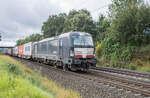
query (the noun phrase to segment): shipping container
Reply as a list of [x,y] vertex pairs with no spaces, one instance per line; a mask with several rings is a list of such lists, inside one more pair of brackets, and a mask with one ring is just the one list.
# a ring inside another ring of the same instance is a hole
[[31,42],[24,44],[24,48],[23,57],[27,59],[30,59],[32,56],[32,42]]
[[2,49],[2,54],[8,54],[8,49],[4,49],[3,51]]
[[13,55],[13,48],[9,48],[8,51],[8,55]]
[[24,45],[20,45],[19,47],[18,45],[18,57],[23,57],[24,47]]
[[17,46],[13,48],[13,56],[18,56],[18,47]]

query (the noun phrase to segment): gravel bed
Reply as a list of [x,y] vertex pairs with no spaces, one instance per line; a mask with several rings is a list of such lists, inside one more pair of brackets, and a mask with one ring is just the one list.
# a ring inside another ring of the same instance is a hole
[[[133,92],[122,90],[124,89],[115,88],[117,87],[112,87],[108,85],[106,85],[102,83],[98,83],[94,81],[86,79],[81,78],[73,75],[66,72],[61,71],[56,69],[48,68],[44,67],[46,66],[41,66],[41,64],[31,62],[26,60],[22,60],[18,58],[14,58],[17,60],[26,65],[30,68],[36,71],[40,71],[42,75],[48,77],[46,78],[51,79],[65,88],[69,88],[78,91],[82,97],[83,98],[144,98],[144,97],[140,95]],[[43,63],[42,65],[44,65]]]

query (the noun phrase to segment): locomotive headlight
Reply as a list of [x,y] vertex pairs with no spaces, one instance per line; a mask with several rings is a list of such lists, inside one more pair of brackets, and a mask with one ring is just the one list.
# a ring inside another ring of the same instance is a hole
[[82,54],[82,52],[80,51],[75,51],[75,54]]
[[70,56],[73,57],[74,55],[74,53],[71,49],[70,51]]

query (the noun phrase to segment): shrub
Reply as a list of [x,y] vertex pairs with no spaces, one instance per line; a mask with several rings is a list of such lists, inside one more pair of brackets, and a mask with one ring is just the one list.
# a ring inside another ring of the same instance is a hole
[[9,62],[6,66],[8,70],[8,72],[14,73],[15,75],[19,75],[20,74],[21,76],[22,72],[16,65],[10,63]]
[[130,65],[130,69],[132,70],[136,70],[137,69],[136,65]]
[[120,54],[121,60],[126,61],[132,60],[131,59],[132,56],[131,51],[129,47],[125,48],[123,48],[122,51],[121,56]]
[[112,38],[114,37],[109,37],[111,38],[105,38],[103,42],[102,40],[102,45],[104,56],[107,58],[111,58],[111,59],[115,58],[117,60],[123,61],[127,61],[131,60],[132,56],[132,53],[133,47],[129,46],[124,46],[119,43],[121,42],[117,42],[117,41]]
[[102,55],[102,48],[100,42],[96,47],[96,52],[95,50],[96,57],[100,58]]
[[142,61],[139,59],[136,60],[136,65],[139,66],[143,66],[144,65]]
[[115,37],[114,39],[112,35],[111,37],[106,38],[102,41],[102,45],[103,51],[104,56],[108,58],[112,56],[110,55],[115,52],[118,53],[116,52],[120,47],[120,43],[115,40],[114,41]]

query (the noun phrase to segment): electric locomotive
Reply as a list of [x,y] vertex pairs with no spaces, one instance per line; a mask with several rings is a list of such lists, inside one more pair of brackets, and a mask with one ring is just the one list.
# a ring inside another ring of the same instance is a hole
[[63,63],[63,67],[64,69],[68,69],[68,68],[74,71],[79,70],[86,71],[88,70],[90,66],[96,66],[97,61],[94,57],[94,45],[92,37],[89,33],[73,31],[68,33],[62,34],[59,36],[60,47],[59,45],[59,54],[60,58]]
[[67,33],[64,33],[58,36],[45,39],[42,40],[38,42],[34,42],[32,45],[32,57],[33,59],[38,61],[39,62],[44,62],[44,63],[53,65],[56,67],[62,66],[64,70],[65,70],[69,69],[73,71],[79,70],[86,71],[88,70],[90,66],[96,66],[97,61],[94,57],[94,45],[92,37],[89,33],[73,31],[71,31]]

